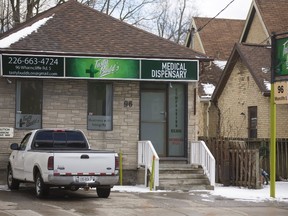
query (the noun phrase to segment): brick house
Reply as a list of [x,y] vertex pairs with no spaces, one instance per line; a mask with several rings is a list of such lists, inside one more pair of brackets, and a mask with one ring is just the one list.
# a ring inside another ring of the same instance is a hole
[[[111,149],[123,152],[124,181],[135,182],[137,167],[137,141],[145,139],[151,140],[161,158],[187,159],[187,150],[188,142],[197,139],[197,116],[194,111],[195,90],[197,86],[199,61],[207,61],[207,56],[134,27],[74,1],[71,0],[46,11],[21,24],[0,36],[1,71],[0,82],[0,130],[12,130],[11,137],[1,137],[0,168],[5,168],[10,151],[9,146],[11,142],[19,142],[25,133],[34,128],[75,128],[83,130],[87,136],[93,149]],[[164,70],[165,74],[160,73]]]
[[[256,138],[270,138],[270,111],[271,55],[271,42],[270,37],[272,32],[279,33],[287,32],[288,28],[287,19],[288,2],[284,0],[254,0],[251,5],[244,29],[241,34],[240,43],[235,45],[218,84],[212,96],[212,103],[215,105],[214,114],[220,117],[217,125],[219,135],[227,137]],[[288,130],[286,126],[288,105],[285,105],[277,105],[277,138],[287,138],[288,134]]]
[[190,32],[187,37],[186,42],[186,46],[192,48],[197,51],[201,52],[214,59],[214,62],[206,63],[201,72],[198,84],[198,90],[199,102],[197,107],[198,121],[198,136],[216,136],[217,128],[217,116],[210,110],[214,107],[211,104],[211,99],[213,92],[219,81],[222,73],[235,43],[239,41],[245,22],[245,20],[225,19],[217,19],[198,17],[193,17],[191,25],[191,29],[195,28],[195,32]]

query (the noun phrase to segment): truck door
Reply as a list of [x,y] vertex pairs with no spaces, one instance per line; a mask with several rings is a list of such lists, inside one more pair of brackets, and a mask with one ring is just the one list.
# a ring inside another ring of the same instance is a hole
[[16,159],[14,162],[14,175],[16,178],[23,179],[25,178],[24,171],[24,156],[26,152],[27,143],[28,143],[30,136],[31,138],[31,133],[28,133],[23,139],[20,144],[19,149],[16,154],[17,154]]

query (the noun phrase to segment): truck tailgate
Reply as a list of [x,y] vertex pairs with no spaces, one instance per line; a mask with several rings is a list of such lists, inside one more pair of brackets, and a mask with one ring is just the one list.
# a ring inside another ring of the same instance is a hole
[[101,151],[101,153],[96,151],[81,152],[83,153],[75,152],[54,152],[54,173],[62,175],[115,175],[115,153],[109,152],[105,152]]

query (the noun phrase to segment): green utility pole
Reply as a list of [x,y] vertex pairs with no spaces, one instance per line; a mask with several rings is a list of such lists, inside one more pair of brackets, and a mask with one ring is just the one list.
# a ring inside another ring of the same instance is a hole
[[274,83],[271,83],[271,87],[270,106],[270,150],[270,197],[276,198],[275,197],[275,189],[276,169],[276,105],[274,101]]
[[270,197],[275,198],[275,191],[276,169],[276,104],[288,104],[288,89],[287,85],[288,75],[288,32],[283,33],[279,34],[272,33],[271,40],[271,85],[270,108]]
[[276,169],[276,107],[274,95],[274,84],[275,76],[274,78],[275,68],[275,53],[276,55],[275,48],[275,36],[272,32],[271,43],[272,47],[271,48],[271,85],[270,106],[270,197],[276,198],[275,197],[275,189]]

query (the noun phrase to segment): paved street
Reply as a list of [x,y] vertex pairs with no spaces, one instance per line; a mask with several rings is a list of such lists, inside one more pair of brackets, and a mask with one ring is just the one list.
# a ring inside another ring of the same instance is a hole
[[43,215],[72,216],[80,216],[101,215],[110,216],[114,215],[121,216],[139,215],[152,216],[186,216],[191,215],[195,216],[210,215],[234,216],[243,215],[257,215],[266,216],[271,215],[284,216],[288,215],[288,204],[272,201],[260,202],[262,203],[237,201],[221,197],[208,195],[207,192],[153,192],[149,193],[125,192],[112,192],[108,199],[99,199],[94,189],[87,192],[82,190],[75,192],[60,190],[51,190],[50,196],[43,200],[40,200],[35,197],[33,185],[29,184],[22,186],[19,191],[9,191],[1,174],[0,187],[0,216],[12,215],[17,216],[38,216]]

